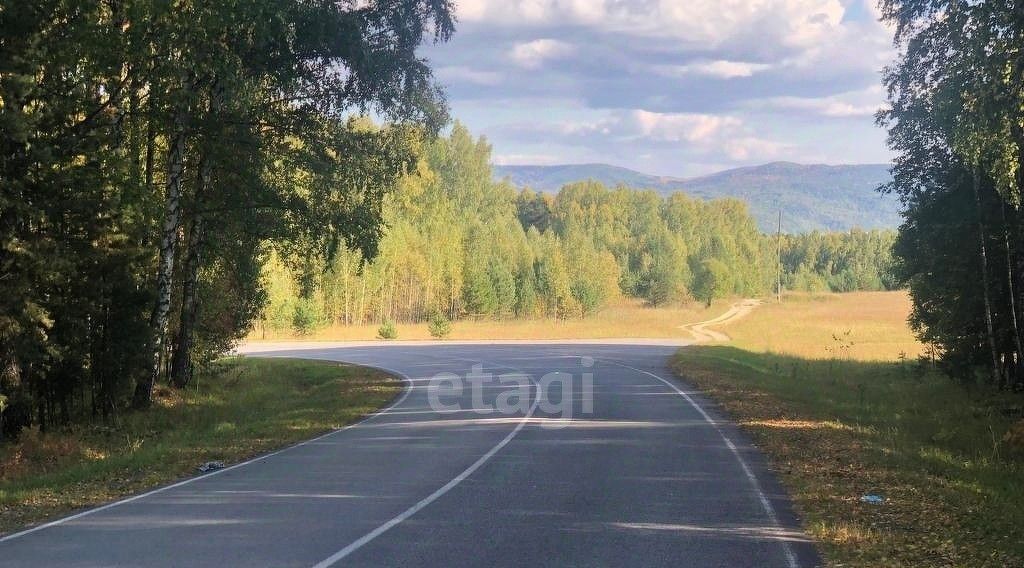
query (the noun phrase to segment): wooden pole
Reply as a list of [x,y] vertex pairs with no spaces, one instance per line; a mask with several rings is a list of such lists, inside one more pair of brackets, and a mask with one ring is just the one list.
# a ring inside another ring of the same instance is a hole
[[781,235],[782,215],[782,211],[780,208],[778,218],[777,243],[777,301],[781,304],[782,278],[782,262],[781,258],[782,246]]

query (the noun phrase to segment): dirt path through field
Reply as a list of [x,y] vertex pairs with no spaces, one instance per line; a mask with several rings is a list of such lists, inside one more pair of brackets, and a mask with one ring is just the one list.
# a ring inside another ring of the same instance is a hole
[[730,337],[724,333],[710,328],[728,324],[746,316],[763,301],[756,299],[745,299],[734,304],[723,314],[713,319],[697,323],[681,325],[680,329],[688,332],[694,336],[695,342],[699,343],[710,342],[729,341]]

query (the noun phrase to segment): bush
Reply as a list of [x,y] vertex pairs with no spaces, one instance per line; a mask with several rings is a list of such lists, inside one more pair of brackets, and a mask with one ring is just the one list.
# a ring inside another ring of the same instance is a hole
[[435,338],[442,339],[448,336],[451,332],[451,323],[442,313],[437,313],[432,316],[428,327],[430,335]]
[[601,291],[595,283],[586,279],[579,279],[571,287],[572,294],[579,304],[581,312],[583,316],[591,315],[595,311],[601,306],[603,300]]
[[292,321],[292,326],[296,333],[300,335],[307,335],[311,334],[322,324],[323,318],[320,307],[316,301],[311,299],[301,298],[295,304]]
[[391,340],[397,339],[398,335],[396,324],[391,320],[385,320],[378,330],[378,339]]

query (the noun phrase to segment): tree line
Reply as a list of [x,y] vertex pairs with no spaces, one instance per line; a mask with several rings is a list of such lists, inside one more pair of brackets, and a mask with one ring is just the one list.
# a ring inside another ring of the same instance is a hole
[[[447,121],[444,101],[416,47],[425,41],[446,41],[453,30],[450,0],[386,0],[319,2],[292,0],[248,0],[244,2],[39,0],[0,3],[0,419],[8,437],[30,423],[45,429],[79,416],[110,417],[130,403],[142,409],[152,401],[154,384],[165,379],[178,388],[188,385],[195,360],[214,357],[243,335],[261,313],[267,296],[260,275],[271,243],[291,255],[326,259],[344,247],[372,259],[382,230],[382,199],[416,164],[424,136]],[[349,116],[371,111],[391,124],[382,128]]]
[[902,199],[906,212],[895,248],[897,273],[909,285],[913,302],[912,325],[922,339],[936,348],[947,371],[965,381],[982,380],[1001,387],[1021,386],[1022,326],[1022,273],[1024,269],[1024,236],[1021,198],[1024,187],[1024,121],[1020,110],[1024,107],[1024,11],[1020,2],[964,2],[921,0],[885,0],[882,4],[884,19],[893,26],[901,56],[884,74],[891,107],[879,114],[879,122],[888,128],[890,146],[896,153],[893,182],[888,188]]
[[[490,146],[457,122],[448,136],[429,140],[413,174],[402,179],[395,192],[384,198],[383,214],[387,228],[377,257],[368,264],[358,250],[342,251],[328,262],[291,258],[284,252],[276,253],[264,269],[269,301],[262,325],[272,329],[306,332],[331,323],[350,325],[395,321],[416,322],[440,316],[449,321],[461,318],[581,318],[622,296],[641,298],[652,306],[696,299],[707,303],[725,296],[753,296],[773,291],[777,276],[779,244],[775,236],[760,233],[744,202],[731,199],[704,201],[679,192],[663,198],[656,193],[586,181],[567,185],[556,196],[519,189],[492,179]],[[807,291],[890,290],[897,285],[891,271],[894,231],[783,235],[781,243],[784,287]]]

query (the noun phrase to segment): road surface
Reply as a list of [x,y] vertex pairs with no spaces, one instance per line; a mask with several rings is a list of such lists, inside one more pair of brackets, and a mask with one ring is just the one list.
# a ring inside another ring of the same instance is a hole
[[409,386],[391,407],[351,427],[215,473],[185,481],[0,540],[0,566],[430,566],[434,567],[491,566],[812,566],[819,563],[812,546],[799,530],[785,497],[760,458],[734,426],[720,421],[715,407],[673,380],[665,363],[676,347],[659,345],[522,343],[518,344],[395,344],[266,346],[269,355],[338,360],[381,367],[403,376]]

